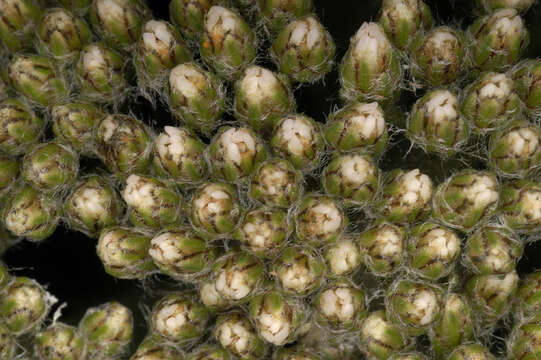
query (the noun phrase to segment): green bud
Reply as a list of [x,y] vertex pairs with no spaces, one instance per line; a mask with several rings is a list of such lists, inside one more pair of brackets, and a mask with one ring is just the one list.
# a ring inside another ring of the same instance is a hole
[[509,8],[497,10],[489,15],[483,16],[477,19],[468,29],[472,64],[475,70],[480,71],[503,71],[516,63],[529,43],[529,33],[516,9]]
[[122,358],[131,342],[133,334],[134,322],[131,310],[124,306],[116,302],[110,302],[88,309],[83,318],[79,324],[79,331],[87,345],[87,358],[95,360],[105,360]]
[[41,53],[52,57],[60,63],[70,63],[77,58],[78,54],[85,45],[89,43],[92,35],[90,29],[84,20],[74,15],[68,10],[61,8],[50,8],[42,17],[37,27],[36,31],[38,42],[37,46]]
[[53,194],[63,192],[76,180],[79,169],[79,160],[77,155],[72,149],[65,145],[52,141],[52,142],[37,144],[30,147],[22,160],[21,174],[25,181],[40,191]]
[[446,26],[441,26],[433,29],[427,33],[417,36],[413,41],[410,48],[412,55],[413,62],[412,66],[414,75],[422,80],[430,86],[440,86],[452,83],[460,77],[465,71],[467,58],[464,43],[465,40],[463,34]]
[[495,358],[488,349],[481,345],[476,343],[471,343],[456,347],[452,353],[447,358],[447,360],[495,360]]
[[265,268],[258,258],[248,253],[232,251],[224,255],[216,260],[213,265],[213,279],[217,293],[227,301],[231,303],[240,303],[248,301],[251,297],[259,293],[265,284]]
[[253,253],[257,256],[265,258],[271,258],[285,246],[290,234],[293,230],[293,225],[289,220],[288,214],[285,211],[278,209],[257,208],[246,213],[235,232],[234,237],[240,241],[243,249]]
[[380,106],[375,102],[372,103],[355,103],[333,112],[328,116],[324,132],[325,139],[328,145],[333,149],[340,151],[347,151],[364,150],[379,156],[385,150],[389,138],[387,126],[383,112]]
[[4,154],[0,154],[0,199],[6,195],[9,194],[16,184],[19,178],[19,160]]
[[160,176],[168,178],[179,184],[187,184],[196,183],[204,179],[207,174],[207,165],[204,158],[203,153],[206,146],[197,136],[190,131],[184,128],[165,126],[164,131],[155,139],[153,163],[155,172]]
[[42,106],[48,106],[53,105],[69,95],[69,84],[63,72],[61,72],[52,59],[43,56],[18,54],[14,56],[7,66],[7,75],[14,89],[29,100]]
[[425,360],[429,359],[423,354],[418,352],[403,352],[399,353],[396,353],[389,358],[389,360]]
[[401,265],[405,257],[406,243],[406,229],[386,222],[380,222],[359,235],[358,240],[358,244],[363,264],[367,267],[370,272],[377,276],[387,277],[394,273]]
[[302,180],[302,175],[286,160],[277,158],[265,161],[258,165],[253,172],[248,192],[248,196],[253,200],[271,207],[289,208],[293,203],[297,201],[300,195],[303,191]]
[[529,59],[531,60],[526,60],[520,63],[512,73],[512,74],[517,92],[526,108],[534,113],[541,113],[541,60],[537,59]]
[[38,0],[15,0],[13,1],[2,1],[0,4],[0,12],[2,16],[0,20],[0,38],[8,50],[13,53],[19,51],[32,49],[35,27],[42,13],[42,6]]
[[227,8],[215,5],[211,7],[205,15],[204,26],[204,30],[200,40],[200,48],[201,58],[222,78],[229,80],[237,78],[245,68],[255,60],[256,52],[256,38],[254,33],[250,27],[239,14]]
[[292,115],[283,118],[276,124],[270,142],[272,150],[279,156],[289,161],[296,169],[308,171],[319,165],[319,159],[322,155],[324,148],[324,143],[319,124],[315,122],[312,118],[302,115]]
[[184,358],[182,353],[174,347],[164,344],[150,336],[145,338],[138,347],[134,355],[129,360],[180,360]]
[[384,0],[381,7],[381,14],[379,20],[387,36],[390,40],[398,49],[405,50],[416,34],[424,30],[428,30],[432,27],[433,21],[432,15],[429,7],[422,0]]
[[100,234],[97,246],[97,254],[103,264],[105,271],[112,276],[121,279],[143,279],[156,269],[148,253],[150,247],[151,237],[142,231],[125,227],[116,226],[103,229]]
[[517,301],[520,312],[526,317],[539,314],[541,313],[541,271],[536,271],[525,275],[521,278],[520,285],[517,294]]
[[15,340],[9,329],[2,320],[0,322],[0,357],[4,360],[13,360],[15,357],[16,350],[16,346]]
[[76,328],[60,323],[53,323],[53,324],[36,335],[34,342],[35,351],[37,354],[40,360],[84,360],[86,355],[86,350],[83,338],[78,334],[78,330]]
[[501,220],[506,226],[519,233],[534,236],[541,231],[541,184],[527,179],[515,180],[503,183],[501,194],[501,199],[499,211]]
[[431,208],[430,203],[433,193],[433,187],[432,180],[418,169],[410,170],[395,169],[386,175],[383,188],[375,205],[375,209],[378,214],[388,221],[394,223],[409,223],[419,221],[424,219],[430,214]]
[[502,176],[513,177],[523,177],[531,171],[541,166],[541,127],[524,120],[519,120],[510,123],[503,129],[491,135],[489,145],[489,162],[492,168]]
[[515,89],[512,79],[505,74],[489,72],[483,74],[473,83],[466,89],[461,109],[464,117],[472,123],[477,131],[481,133],[498,129],[517,118],[522,114],[520,99]]
[[378,191],[380,180],[380,172],[374,160],[370,155],[362,153],[353,153],[333,157],[323,172],[322,177],[323,186],[327,194],[336,197],[344,201],[346,205],[361,207],[368,205],[372,202]]
[[523,13],[527,12],[531,6],[535,4],[536,0],[476,0],[478,7],[482,8],[486,13],[490,13],[497,9],[508,8],[513,8]]
[[304,323],[308,320],[309,314],[308,310],[302,302],[288,297],[276,290],[269,290],[263,294],[256,296],[250,301],[249,308],[249,314],[259,334],[260,338],[271,344],[278,346],[293,342],[296,340],[302,330]]
[[471,169],[465,169],[448,178],[445,182],[439,185],[435,192],[433,199],[433,211],[432,216],[439,221],[451,227],[467,232],[473,229],[489,219],[495,212],[498,206],[500,190],[500,186],[496,177],[493,173],[485,171],[478,171]]
[[103,228],[115,225],[121,222],[124,212],[124,205],[118,193],[112,183],[108,178],[97,175],[89,175],[79,180],[73,187],[71,192],[64,201],[64,205],[63,212],[68,224],[76,230],[84,233],[91,237],[96,238]]
[[232,186],[222,183],[204,183],[197,189],[192,197],[190,204],[191,204],[190,217],[192,225],[199,231],[211,236],[223,236],[234,231],[236,227],[241,214],[241,207],[238,201],[236,192]]
[[537,322],[528,322],[521,324],[517,324],[510,336],[508,346],[508,359],[534,360],[541,357],[541,323]]
[[62,6],[77,14],[82,15],[80,16],[86,15],[92,3],[92,0],[59,0],[62,5]]
[[515,270],[506,274],[498,274],[476,275],[467,281],[465,288],[467,294],[472,304],[472,308],[479,317],[483,323],[490,324],[497,322],[500,319],[510,310],[512,304],[511,300],[514,299],[518,286],[519,278]]
[[59,207],[56,200],[46,195],[44,195],[28,185],[23,185],[18,189],[11,193],[3,210],[3,222],[7,230],[14,235],[19,237],[23,237],[31,241],[39,242],[50,236],[55,230],[58,224],[59,218]]
[[161,88],[167,75],[168,70],[178,64],[190,61],[192,58],[190,51],[182,38],[175,28],[169,23],[165,21],[154,20],[150,20],[143,26],[142,35],[136,46],[134,57],[134,64],[140,86],[147,86],[157,89]]
[[121,177],[125,177],[132,173],[147,173],[151,163],[152,151],[152,141],[151,134],[144,124],[131,116],[119,114],[106,116],[99,124],[96,131],[97,154],[110,171]]
[[321,360],[321,357],[309,347],[304,346],[300,345],[295,346],[286,348],[277,348],[272,356],[272,360]]
[[270,54],[280,71],[290,77],[294,80],[303,83],[311,83],[322,79],[326,74],[330,72],[334,64],[335,48],[334,42],[330,34],[314,15],[307,15],[291,22],[278,34],[270,49]]
[[[285,353],[292,356],[281,360],[333,360],[356,359],[365,359],[359,349],[359,332],[348,332],[340,334],[335,333],[318,326],[312,326],[309,330],[306,335],[301,338],[298,345],[283,349],[289,351]],[[307,356],[299,358],[295,357],[297,353],[302,356]],[[282,350],[278,350],[275,354],[280,354]]]
[[512,232],[505,227],[497,225],[484,225],[468,237],[464,250],[464,260],[469,269],[478,274],[504,274],[514,270],[523,252],[523,245],[519,238]]
[[44,131],[45,125],[44,121],[37,116],[30,107],[20,100],[13,98],[8,98],[0,102],[0,149],[11,155],[20,155],[27,151],[28,146],[39,141]]
[[0,294],[0,315],[11,334],[17,336],[30,333],[38,329],[43,322],[53,302],[52,298],[41,285],[31,279],[23,277],[16,277],[4,288]]
[[442,308],[440,317],[433,325],[428,333],[433,351],[438,358],[443,358],[454,349],[463,343],[474,340],[474,315],[470,306],[466,298],[462,295],[454,293],[449,293],[446,297]]
[[263,26],[272,39],[284,28],[291,22],[309,14],[309,13],[313,11],[313,0],[297,0],[293,1],[281,0],[257,0],[257,6],[258,16],[261,21]]
[[356,271],[360,267],[361,261],[361,255],[357,246],[350,238],[343,238],[323,249],[323,256],[325,259],[327,265],[329,277],[339,277],[346,276]]
[[125,61],[119,53],[100,42],[96,42],[86,46],[82,49],[75,70],[75,78],[78,85],[81,97],[97,103],[116,103],[125,98],[129,86],[124,69],[125,67]]
[[205,71],[195,63],[186,63],[177,66],[170,71],[169,78],[169,83],[168,92],[170,112],[187,126],[208,137],[212,131],[217,127],[219,119],[223,113],[225,108],[225,91],[222,83],[213,73]]
[[147,19],[151,17],[151,13],[144,1],[138,0],[94,0],[90,9],[90,19],[94,30],[98,36],[113,46],[122,50],[129,50],[132,45],[141,37],[143,25]]
[[163,339],[166,343],[170,343],[176,345],[187,346],[196,342],[203,336],[210,316],[206,308],[189,293],[173,293],[161,299],[154,306],[150,318],[150,332],[155,335]]
[[93,156],[95,147],[94,130],[98,122],[105,114],[96,106],[90,103],[78,102],[70,102],[63,104],[54,106],[51,110],[51,115],[53,123],[53,131],[56,137],[57,141],[70,146],[75,150],[80,153],[87,156]]
[[187,355],[186,360],[231,360],[231,356],[225,349],[220,346],[216,344],[207,344],[200,346],[191,352]]
[[327,269],[324,261],[317,251],[307,246],[293,245],[295,246],[288,246],[273,263],[271,272],[275,278],[278,287],[282,289],[286,294],[305,297],[317,290],[322,285],[325,280]]
[[218,0],[171,0],[169,7],[169,13],[172,23],[177,27],[184,37],[191,41],[198,41],[204,30],[204,19],[206,14],[211,7],[212,6],[221,2]]
[[252,65],[245,70],[242,76],[235,84],[235,105],[234,103],[235,116],[239,121],[248,125],[253,128],[256,132],[263,133],[270,133],[278,120],[296,110],[296,104],[290,84],[283,74],[277,74],[260,66]]
[[161,231],[153,237],[149,250],[149,254],[152,259],[161,272],[179,281],[196,281],[202,276],[209,272],[214,261],[217,255],[217,249],[209,245],[192,231],[186,228],[172,228]]
[[411,229],[408,247],[408,268],[418,275],[429,280],[434,281],[446,276],[454,269],[454,265],[460,254],[461,240],[454,231],[438,225],[432,222],[428,222],[416,226]]
[[316,322],[322,326],[331,330],[339,332],[348,331],[356,331],[360,329],[360,325],[367,313],[366,295],[364,291],[351,282],[347,281],[337,281],[327,286],[315,296]]
[[364,23],[351,39],[348,50],[343,58],[339,68],[339,77],[341,85],[340,95],[347,102],[364,101],[393,102],[398,96],[400,92],[399,87],[403,77],[398,56],[385,34],[382,26],[376,23]]
[[413,343],[413,339],[408,336],[395,325],[387,320],[385,310],[371,312],[361,325],[360,340],[360,346],[361,350],[369,359],[386,360],[394,353],[408,349]]
[[218,316],[214,332],[214,337],[222,346],[234,355],[246,360],[251,360],[262,359],[267,351],[265,344],[257,335],[257,333],[246,316],[240,312],[231,312]]
[[331,243],[338,239],[344,231],[348,223],[348,219],[344,213],[340,205],[329,197],[324,195],[308,194],[302,198],[298,207],[295,212],[296,235],[302,243],[308,244],[316,247],[320,247],[326,244]]

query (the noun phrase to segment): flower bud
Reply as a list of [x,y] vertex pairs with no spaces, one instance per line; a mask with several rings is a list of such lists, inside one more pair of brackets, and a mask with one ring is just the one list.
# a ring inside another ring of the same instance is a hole
[[232,355],[223,348],[219,345],[215,344],[205,344],[200,346],[191,352],[187,355],[186,360],[230,360]]
[[0,102],[0,149],[11,155],[20,155],[27,151],[28,146],[39,141],[45,129],[45,122],[35,114],[32,109],[20,100],[13,98],[8,98]]
[[532,316],[536,316],[541,313],[541,271],[535,271],[522,277],[520,281],[520,286],[517,293],[517,303],[520,314],[529,319]]
[[304,16],[313,11],[313,0],[297,0],[293,1],[275,0],[257,0],[257,6],[258,16],[266,32],[273,38],[278,35],[281,30],[287,26],[287,24]]
[[495,360],[495,358],[488,349],[481,345],[476,343],[470,343],[468,344],[462,345],[455,348],[453,352],[447,358],[447,360]]
[[0,4],[0,12],[2,16],[0,20],[0,39],[9,51],[13,53],[23,50],[30,50],[33,46],[33,41],[35,27],[43,11],[40,1],[36,0],[15,0],[13,1],[2,1]]
[[92,3],[92,0],[60,0],[61,5],[65,8],[69,9],[71,11],[82,16],[82,15],[86,15]]
[[214,331],[214,337],[222,346],[235,356],[243,359],[250,360],[263,359],[266,353],[266,348],[265,344],[257,335],[257,333],[246,316],[242,313],[238,312],[230,312],[219,316],[216,321],[216,325]]
[[84,360],[86,356],[86,348],[83,338],[78,334],[78,330],[76,328],[60,323],[54,323],[47,328],[36,335],[34,342],[34,348],[40,360]]
[[277,348],[273,355],[272,360],[319,360],[322,358],[315,353],[310,347],[300,345],[296,345],[296,346],[284,348]]
[[535,114],[541,114],[541,60],[537,59],[522,61],[512,73],[512,74],[517,92],[528,111],[532,112]]
[[490,13],[497,9],[508,8],[513,8],[523,13],[527,12],[530,8],[530,7],[536,3],[536,0],[476,0],[479,7],[483,9],[486,13]]
[[504,183],[502,187],[500,209],[500,218],[505,225],[515,231],[521,234],[527,234],[533,236],[537,235],[541,229],[541,184],[530,180],[522,179],[524,180],[515,180]]
[[404,260],[406,247],[406,232],[404,228],[385,222],[380,222],[359,235],[358,240],[358,244],[363,264],[367,267],[370,272],[377,276],[388,277],[397,270]]
[[207,280],[205,281],[199,282],[198,287],[199,297],[201,301],[205,306],[211,313],[218,313],[230,308],[232,305],[229,301],[218,292],[216,288],[216,284],[214,280]]
[[129,360],[176,360],[183,359],[183,355],[181,351],[177,350],[175,347],[163,344],[159,341],[151,336],[146,337],[138,347],[134,355]]
[[325,259],[327,265],[329,277],[338,277],[346,276],[356,271],[360,267],[361,261],[361,254],[355,243],[350,238],[343,238],[323,249],[323,256]]
[[14,337],[11,333],[9,329],[2,320],[0,323],[0,357],[5,360],[13,360],[15,357],[16,349],[16,345]]
[[510,335],[508,345],[508,358],[512,359],[533,360],[541,356],[541,323],[537,322],[526,322],[517,324]]
[[212,6],[221,2],[220,0],[171,0],[169,7],[169,14],[172,22],[187,40],[196,42],[198,41],[203,32],[205,15]]

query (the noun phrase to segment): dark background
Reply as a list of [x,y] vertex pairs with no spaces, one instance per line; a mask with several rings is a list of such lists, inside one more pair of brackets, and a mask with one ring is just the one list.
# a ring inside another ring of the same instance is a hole
[[[51,237],[39,244],[24,241],[7,251],[3,258],[13,273],[20,276],[28,276],[47,286],[48,290],[59,299],[59,303],[67,303],[67,307],[63,309],[60,320],[73,325],[77,324],[88,307],[95,306],[108,301],[116,300],[130,307],[134,312],[136,323],[136,337],[134,347],[146,333],[146,323],[142,309],[152,304],[152,290],[160,288],[165,280],[153,278],[144,282],[115,279],[104,272],[102,265],[95,253],[96,241],[62,226]],[[347,50],[350,38],[364,21],[376,21],[381,1],[363,0],[314,0],[318,16],[330,32],[337,46],[337,62]],[[338,98],[339,86],[336,69],[321,82],[297,88],[295,92],[299,110],[319,121],[324,121],[326,115],[334,108],[340,105]],[[474,20],[473,0],[424,0],[432,9],[437,25],[453,25],[464,29]],[[417,149],[404,156],[410,144],[399,135],[393,140],[394,144],[381,160],[381,166],[385,171],[397,167],[408,168],[428,166],[441,166],[439,159],[425,155]],[[159,132],[163,126],[174,123],[165,108],[160,105],[154,111],[143,98],[138,98],[136,104],[129,107],[136,115],[153,124]],[[539,3],[524,16],[531,38],[526,57],[541,57],[541,7]],[[525,254],[518,266],[519,273],[523,274],[537,269],[541,252],[541,242],[526,245]],[[148,3],[156,18],[168,19],[168,0],[149,0]],[[408,111],[415,99],[412,94],[404,94],[399,105],[401,111]],[[261,64],[273,67],[262,55]],[[446,165],[444,173],[453,169]]]

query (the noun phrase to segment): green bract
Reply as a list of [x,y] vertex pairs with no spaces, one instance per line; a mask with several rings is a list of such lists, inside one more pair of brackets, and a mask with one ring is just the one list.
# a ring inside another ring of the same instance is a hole
[[278,34],[270,49],[270,54],[280,71],[290,77],[294,80],[303,83],[308,83],[317,81],[323,78],[332,68],[334,64],[335,48],[334,42],[330,34],[314,15],[308,15],[291,22]]
[[315,353],[317,352],[312,351],[309,347],[300,345],[295,346],[286,348],[277,348],[273,355],[272,360],[299,360],[297,359],[306,360],[321,360],[320,356]]
[[45,125],[44,121],[33,112],[30,107],[20,100],[13,98],[8,98],[0,102],[0,149],[11,155],[22,155],[30,145],[39,141],[44,131]]
[[92,4],[92,0],[59,0],[62,5],[62,6],[78,14],[85,15],[89,9],[91,4]]
[[278,34],[290,22],[308,14],[313,10],[313,0],[297,0],[293,1],[283,0],[258,0],[257,5],[258,15],[266,31],[270,36],[272,38]]
[[23,50],[30,50],[33,45],[34,30],[42,12],[42,4],[37,0],[16,0],[12,1],[2,1],[0,4],[0,12],[2,16],[0,20],[0,38],[10,52],[15,52]]
[[169,345],[164,344],[157,339],[156,339],[151,336],[146,337],[138,347],[134,355],[129,360],[180,360],[184,358],[182,352],[174,347]]
[[83,339],[79,334],[76,328],[60,323],[55,323],[37,334],[34,341],[34,348],[40,360],[84,360],[86,357],[86,347]]
[[171,0],[169,7],[169,15],[172,22],[179,30],[185,38],[196,43],[198,41],[203,32],[204,17],[210,8],[214,5],[221,2],[220,0]]
[[541,271],[536,271],[521,277],[520,286],[517,293],[518,310],[527,318],[533,315],[535,316],[541,313]]
[[219,345],[215,344],[205,344],[201,346],[190,352],[187,356],[185,360],[230,360],[232,356],[230,353]]
[[381,221],[359,235],[358,240],[359,251],[362,259],[362,263],[367,267],[369,271],[378,276],[388,277],[401,265],[405,257],[406,241],[406,229],[386,222]]
[[156,269],[148,253],[150,247],[151,237],[142,231],[130,228],[116,226],[106,228],[101,231],[97,246],[97,254],[103,264],[105,271],[112,276],[122,279],[141,279],[147,276]]
[[476,343],[471,343],[456,347],[452,353],[447,358],[447,360],[468,360],[472,359],[479,360],[495,360],[495,358],[488,349],[481,345]]
[[230,312],[219,316],[216,321],[216,325],[213,334],[216,340],[226,349],[234,355],[246,360],[254,360],[261,359],[265,356],[266,350],[265,344],[257,335],[256,331],[252,326],[246,315],[240,312]]
[[19,179],[19,173],[20,167],[19,160],[4,154],[0,154],[0,199],[6,195],[8,195],[17,183]]
[[0,323],[0,357],[4,360],[11,360],[15,357],[16,349],[16,345],[15,340],[9,329],[2,320]]
[[256,52],[256,36],[250,27],[239,14],[227,8],[215,5],[211,7],[205,15],[204,25],[199,47],[202,59],[221,77],[230,80],[237,78],[245,68],[255,60]]
[[504,224],[513,230],[521,234],[527,234],[531,236],[537,236],[541,228],[541,183],[530,180],[525,179],[521,180],[515,180],[503,183],[501,193],[501,201],[499,210],[500,216]]
[[541,59],[530,59],[520,63],[512,73],[517,92],[522,100],[527,109],[535,114],[541,113]]
[[79,331],[86,343],[87,347],[87,358],[95,360],[105,360],[122,358],[127,350],[132,339],[134,323],[133,316],[131,310],[121,304],[114,302],[110,302],[88,309],[83,318],[79,324]]

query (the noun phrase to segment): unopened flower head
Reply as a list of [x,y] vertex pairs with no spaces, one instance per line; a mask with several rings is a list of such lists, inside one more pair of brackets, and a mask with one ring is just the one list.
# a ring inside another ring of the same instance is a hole
[[163,132],[157,136],[154,142],[154,152],[153,163],[155,172],[160,176],[169,178],[179,184],[185,184],[196,183],[204,179],[207,174],[207,165],[204,158],[203,153],[206,146],[197,136],[187,129],[177,127],[165,126]]
[[296,234],[300,241],[303,243],[318,247],[331,243],[338,239],[345,229],[347,222],[347,218],[338,202],[327,196],[312,194],[308,194],[301,200],[298,208],[295,212]]
[[147,19],[151,17],[151,13],[143,0],[94,0],[90,9],[90,18],[93,28],[100,37],[113,46],[122,50],[129,50],[134,43],[141,37],[143,25]]
[[285,249],[275,261],[272,267],[272,270],[278,286],[286,293],[290,295],[302,296],[306,296],[315,291],[321,286],[325,279],[326,273],[326,266],[324,261],[315,249],[305,246],[290,246]]
[[148,172],[151,163],[152,147],[152,139],[149,131],[142,122],[128,115],[116,114],[108,116],[101,121],[98,126],[96,132],[97,155],[105,164],[109,170],[122,178],[132,173],[139,173],[143,174]]
[[115,302],[110,302],[88,309],[83,318],[79,324],[79,331],[86,343],[87,347],[87,357],[92,359],[101,360],[120,358],[125,354],[132,339],[134,324],[133,315],[130,309],[119,303]]
[[461,114],[458,97],[453,93],[447,90],[435,90],[429,92],[417,101],[413,107],[407,123],[408,136],[412,142],[422,147],[426,152],[435,152],[443,156],[448,157],[458,151],[464,146],[468,139],[470,130],[469,125]]
[[137,44],[135,51],[134,60],[135,69],[138,77],[138,81],[141,86],[148,86],[160,90],[162,86],[168,70],[178,64],[190,61],[192,58],[190,51],[182,38],[178,32],[170,23],[160,20],[150,20],[144,24],[141,37]]
[[490,13],[497,9],[508,8],[513,8],[517,10],[522,13],[526,13],[536,2],[536,0],[476,0],[479,7],[483,9],[486,13]]
[[292,21],[309,14],[313,9],[313,0],[297,0],[293,1],[281,0],[258,0],[257,3],[258,16],[262,22],[265,29],[271,38],[273,38]]
[[170,183],[161,180],[157,178],[132,174],[126,179],[125,186],[122,192],[122,196],[128,207],[128,214],[130,221],[134,226],[143,227],[154,229],[160,229],[168,225],[178,224],[182,218],[182,200],[181,196]]
[[351,238],[342,238],[327,247],[323,251],[323,257],[325,258],[328,270],[328,276],[337,278],[349,275],[357,270],[360,266],[362,260],[361,258],[361,254],[357,246]]
[[502,186],[500,210],[500,217],[504,224],[516,232],[523,234],[529,234],[534,235],[541,230],[541,183],[530,180],[525,179],[521,180],[516,180],[505,182]]
[[402,80],[402,73],[398,57],[386,35],[382,26],[376,23],[363,23],[355,35],[351,38],[348,50],[339,67],[339,76],[341,84],[340,96],[348,102],[355,101],[365,101],[392,102],[400,92],[399,87]]
[[483,74],[473,83],[467,88],[462,103],[461,109],[463,116],[471,122],[478,131],[482,133],[500,128],[518,117],[522,114],[520,99],[515,89],[512,78],[502,73],[487,72]]
[[450,177],[436,189],[432,202],[433,212],[432,216],[439,221],[447,225],[467,232],[487,221],[495,212],[498,206],[500,195],[500,186],[495,174],[485,171],[478,171],[471,169],[467,169],[461,171]]
[[75,71],[75,76],[81,97],[97,103],[110,103],[114,104],[120,101],[124,98],[129,87],[125,72],[125,62],[121,55],[116,51],[101,42],[97,42],[86,46],[81,50]]
[[18,336],[29,333],[39,328],[47,314],[51,304],[50,296],[42,286],[35,281],[31,279],[23,277],[16,277],[4,288],[0,294],[0,316],[12,335]]
[[187,355],[186,360],[230,360],[231,356],[229,352],[218,344],[211,343],[209,344],[204,344],[198,347],[192,351]]
[[491,135],[489,145],[489,163],[494,170],[498,172],[501,176],[510,177],[522,177],[541,166],[541,127],[525,120],[519,120],[508,124],[505,128]]
[[202,59],[221,77],[230,80],[237,78],[245,68],[255,60],[256,52],[256,38],[254,32],[242,17],[235,12],[227,8],[216,5],[211,7],[205,15],[203,31],[200,41],[200,50]]
[[37,144],[30,148],[22,160],[22,167],[21,172],[22,176],[29,184],[42,192],[51,193],[57,193],[65,191],[76,179],[79,169],[79,159],[76,153],[68,146],[52,141],[53,142]]
[[216,321],[216,325],[213,333],[214,337],[221,345],[224,348],[234,355],[247,360],[255,360],[263,358],[266,353],[266,348],[265,344],[258,336],[256,331],[245,314],[241,312],[230,312],[219,316]]
[[221,183],[205,183],[196,190],[191,200],[191,208],[190,217],[192,225],[198,230],[212,236],[222,236],[232,232],[236,227],[241,214],[241,208],[237,198],[236,191],[232,186]]
[[3,212],[3,222],[7,230],[12,234],[18,237],[22,237],[32,241],[39,242],[50,236],[55,230],[59,221],[59,206],[56,200],[48,196],[41,193],[28,185],[24,185],[10,194],[4,207]]
[[537,321],[526,321],[518,322],[515,326],[509,337],[508,346],[508,357],[515,359],[534,360],[541,352],[541,347],[540,343],[541,339],[541,324]]
[[150,318],[150,332],[158,336],[167,343],[178,345],[188,345],[198,341],[203,335],[210,317],[206,308],[190,293],[173,293],[161,299],[154,306]]
[[35,114],[32,109],[19,99],[12,98],[8,98],[0,102],[0,149],[11,155],[20,155],[27,151],[28,146],[39,141],[45,129],[45,122]]
[[505,227],[497,225],[485,225],[469,236],[465,245],[464,252],[464,262],[473,272],[481,274],[504,274],[514,270],[523,252],[523,245],[519,238],[511,231]]
[[33,40],[35,27],[42,13],[42,5],[40,1],[34,0],[10,0],[0,2],[0,13],[2,13],[2,17],[0,20],[0,39],[10,52],[15,52],[23,50],[29,50],[33,48]]
[[174,360],[183,359],[183,353],[179,350],[171,345],[165,344],[154,337],[150,335],[141,342],[136,351],[129,360]]
[[453,349],[462,344],[473,340],[475,333],[475,324],[474,315],[466,297],[460,294],[454,293],[448,293],[445,298],[441,311],[440,317],[433,325],[428,333],[434,353],[439,357],[443,357],[450,353]]
[[380,222],[359,235],[358,242],[359,250],[362,259],[362,263],[367,267],[369,271],[378,276],[388,277],[401,265],[405,257],[406,251],[406,231],[402,227],[385,222]]
[[379,21],[391,42],[399,49],[405,50],[410,42],[418,32],[432,28],[433,19],[430,9],[422,0],[384,0],[381,7],[381,13]]
[[115,225],[122,221],[124,210],[124,205],[119,194],[109,179],[99,175],[89,175],[76,183],[70,193],[64,201],[63,215],[68,224],[75,229],[84,233],[91,237],[97,237],[103,228]]
[[215,313],[222,312],[232,306],[231,302],[230,302],[217,291],[216,286],[216,282],[212,279],[208,280],[198,282],[198,292],[200,300],[211,313]]
[[56,137],[57,141],[68,145],[76,151],[87,156],[94,156],[95,144],[94,131],[99,121],[104,115],[101,109],[91,103],[81,102],[68,102],[70,103],[61,104],[54,106],[51,110],[51,116],[53,123],[53,131]]
[[330,114],[325,125],[324,136],[327,143],[331,148],[345,152],[350,151],[363,150],[378,155],[384,151],[388,142],[389,136],[382,108],[375,102],[370,103],[355,103],[338,110]]
[[541,114],[541,60],[537,59],[530,59],[520,63],[512,73],[515,84],[516,90],[527,110],[536,114]]
[[270,142],[271,148],[277,155],[282,157],[289,161],[296,169],[308,171],[316,167],[322,154],[324,147],[324,141],[318,124],[312,118],[302,115],[293,115],[282,118],[275,126]]
[[84,360],[86,355],[86,349],[84,340],[79,334],[77,329],[59,322],[51,325],[36,335],[34,342],[35,351],[39,358],[45,360]]
[[314,15],[308,15],[293,21],[292,21],[279,33],[274,41],[270,50],[270,54],[280,71],[296,81],[303,83],[309,83],[317,81],[323,78],[332,68],[334,64],[335,48],[334,42],[330,34]]
[[271,132],[276,122],[284,116],[295,111],[296,107],[295,101],[289,81],[283,75],[275,73],[265,68],[253,65],[247,68],[240,79],[235,83],[235,115],[238,120],[251,126],[255,131],[265,133]]
[[60,70],[52,59],[44,56],[19,54],[14,56],[7,66],[7,75],[14,89],[30,101],[44,107],[51,106],[65,98],[69,95],[69,84],[64,74]]
[[254,171],[252,175],[248,195],[250,198],[263,204],[272,207],[289,208],[299,197],[302,193],[302,175],[286,160],[278,158],[262,162]]
[[385,299],[387,312],[390,318],[401,328],[407,333],[414,335],[419,335],[425,333],[431,325],[437,321],[441,313],[443,302],[443,289],[440,288],[430,283],[400,279],[391,285],[390,289]]
[[477,71],[502,71],[515,64],[519,59],[529,42],[529,34],[521,17],[516,9],[510,8],[506,8],[497,10],[489,15],[483,16],[477,19],[468,29],[472,66]]
[[241,221],[235,233],[235,238],[239,240],[243,249],[256,255],[261,257],[268,258],[272,257],[285,246],[289,236],[293,229],[293,224],[289,220],[288,215],[285,211],[278,209],[257,208],[246,213],[244,217]]
[[480,344],[476,343],[469,343],[467,344],[461,345],[455,348],[452,352],[447,358],[447,360],[495,360],[495,358],[486,347]]
[[38,49],[44,54],[52,57],[61,63],[69,63],[75,60],[80,51],[90,40],[92,35],[90,29],[84,20],[73,14],[70,11],[63,8],[50,8],[42,17],[37,27],[36,32],[38,40]]
[[169,80],[168,93],[170,110],[175,117],[189,127],[207,136],[217,127],[219,119],[223,113],[225,108],[225,95],[222,82],[212,73],[204,70],[198,65],[194,63],[186,63],[177,66],[172,69],[169,75]]
[[103,264],[105,271],[112,276],[122,279],[143,279],[156,269],[148,253],[150,247],[151,237],[142,231],[130,228],[116,226],[106,228],[101,231],[97,246],[97,254]]
[[540,313],[541,307],[541,271],[536,271],[525,275],[521,279],[519,288],[517,292],[517,297],[518,309],[525,318],[535,316]]
[[168,275],[177,280],[186,281],[196,281],[200,277],[209,272],[217,254],[217,250],[190,230],[186,228],[170,228],[162,231],[155,235],[150,243],[149,254],[152,259],[161,272]]
[[190,41],[197,42],[203,33],[205,15],[212,6],[221,2],[220,0],[172,0],[169,5],[169,12],[172,23],[177,27],[184,37]]
[[410,237],[408,245],[408,267],[416,274],[429,280],[434,281],[448,275],[453,269],[456,261],[459,257],[461,249],[461,240],[455,231],[431,222],[427,222],[416,226],[410,230]]

